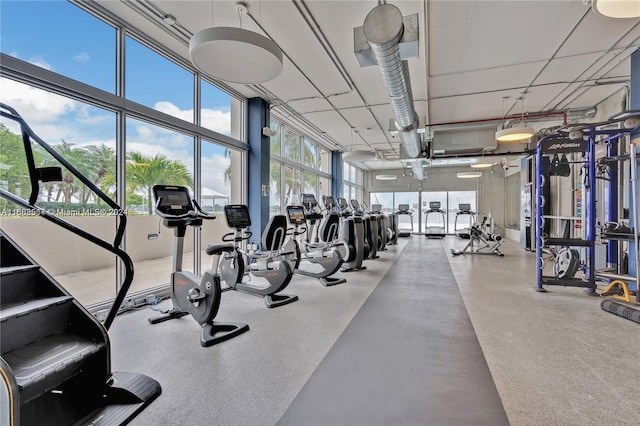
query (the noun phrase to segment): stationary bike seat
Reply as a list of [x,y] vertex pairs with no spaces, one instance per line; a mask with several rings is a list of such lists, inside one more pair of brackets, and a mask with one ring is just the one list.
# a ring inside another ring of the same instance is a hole
[[206,249],[206,254],[209,255],[217,255],[221,254],[225,252],[233,252],[235,249],[233,245],[227,244],[215,244],[211,245],[208,245]]

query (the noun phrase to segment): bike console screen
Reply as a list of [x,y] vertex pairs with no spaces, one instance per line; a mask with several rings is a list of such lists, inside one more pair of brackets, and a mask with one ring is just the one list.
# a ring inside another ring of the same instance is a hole
[[306,223],[305,215],[303,207],[299,206],[287,206],[286,209],[288,218],[290,223],[294,225],[302,225]]
[[308,209],[314,208],[317,204],[316,199],[314,194],[302,194],[302,205]]
[[245,228],[251,226],[251,222],[249,213],[247,205],[226,205],[224,208],[225,214],[227,221],[228,226],[232,228],[238,229]]
[[153,188],[153,194],[156,201],[156,208],[157,212],[166,215],[181,215],[194,210],[194,208],[187,187],[177,186],[155,185]]

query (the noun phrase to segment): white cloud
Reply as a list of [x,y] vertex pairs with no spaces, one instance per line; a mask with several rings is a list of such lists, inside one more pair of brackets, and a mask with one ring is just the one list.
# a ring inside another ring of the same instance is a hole
[[73,56],[73,60],[77,62],[86,62],[90,60],[90,55],[86,52],[82,52],[77,55]]
[[202,186],[208,188],[209,188],[224,194],[230,194],[230,182],[225,185],[224,178],[224,173],[230,163],[230,159],[218,154],[215,154],[209,157],[202,157]]
[[58,123],[62,116],[77,108],[77,102],[73,100],[39,89],[32,87],[4,78],[0,78],[0,86],[1,90],[0,99],[18,111],[31,127],[39,133],[36,129],[39,124],[44,123]]
[[27,62],[50,71],[54,69],[52,65],[45,61],[43,57],[41,56],[37,56],[27,60]]
[[[231,113],[227,111],[211,109],[202,109],[201,119],[203,127],[210,129],[222,134],[229,135],[230,133]],[[159,101],[154,105],[154,109],[192,123],[194,114],[194,109],[182,110],[173,103],[166,101]]]
[[182,110],[172,103],[167,101],[159,101],[154,105],[154,109],[167,114],[181,119],[189,122],[193,122],[193,109],[187,110]]
[[230,135],[231,121],[231,113],[220,110],[206,109],[202,109],[201,118],[201,125],[206,128],[210,129],[222,134]]

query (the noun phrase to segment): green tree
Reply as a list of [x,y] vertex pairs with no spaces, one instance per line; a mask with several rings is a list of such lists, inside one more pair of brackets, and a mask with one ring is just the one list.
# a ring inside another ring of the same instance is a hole
[[12,133],[4,124],[0,124],[0,187],[14,194],[24,198],[28,196],[31,188],[25,153],[21,135]]
[[153,214],[152,195],[152,187],[156,184],[181,185],[188,186],[193,189],[193,179],[186,165],[177,160],[172,160],[161,154],[157,154],[153,157],[146,156],[138,151],[127,152],[127,165],[126,169],[128,190],[131,194],[136,191],[144,191],[146,195],[149,215]]
[[[109,191],[113,196],[113,188],[115,184],[116,166],[116,157],[114,149],[104,144],[97,146],[93,146],[86,147],[95,166],[95,174],[92,179],[94,184],[109,196]],[[88,196],[83,199],[84,204],[88,202]],[[114,179],[108,179],[111,175]],[[97,202],[101,201],[98,197]]]
[[[74,145],[76,144],[67,142],[63,139],[61,143],[54,146],[57,152],[70,163],[82,174],[92,179],[97,175],[98,166],[95,162],[94,158],[89,150]],[[68,207],[73,197],[77,198],[80,202],[84,202],[85,196],[92,194],[85,185],[78,181],[76,177],[70,171],[63,167],[62,176],[61,191],[64,198],[63,201],[64,206]],[[57,202],[59,197],[55,197]]]
[[[224,181],[225,185],[228,185],[231,181],[231,174],[232,176],[231,169],[231,162],[229,162],[229,164],[224,173]],[[224,153],[225,159],[227,158],[231,159],[231,150],[228,148],[224,148]]]

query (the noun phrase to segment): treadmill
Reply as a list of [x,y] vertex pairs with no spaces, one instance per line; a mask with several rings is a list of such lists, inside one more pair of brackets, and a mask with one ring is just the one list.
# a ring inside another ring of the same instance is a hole
[[[471,227],[473,226],[476,221],[476,213],[471,210],[471,204],[467,203],[459,203],[459,210],[456,214],[454,225],[454,232],[458,237],[466,239],[470,238]],[[467,220],[459,227],[459,220],[463,218]]]
[[[412,213],[409,208],[409,204],[399,204],[397,213],[398,217],[398,237],[408,237],[412,235],[413,229],[413,220]],[[409,220],[408,222],[403,222],[401,219],[406,216],[408,216]]]
[[426,211],[425,216],[425,224],[426,232],[425,234],[427,238],[444,238],[446,235],[446,213],[440,208],[442,204],[438,201],[429,202],[429,210]]

